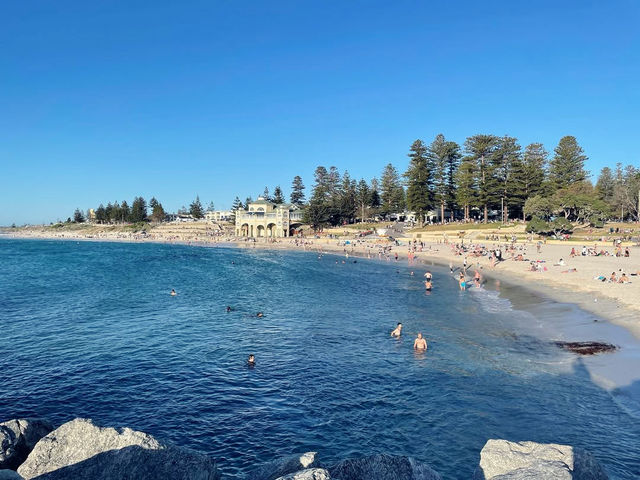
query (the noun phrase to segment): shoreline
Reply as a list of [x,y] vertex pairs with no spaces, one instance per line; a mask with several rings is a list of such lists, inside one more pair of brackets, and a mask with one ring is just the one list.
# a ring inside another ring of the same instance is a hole
[[[474,268],[478,268],[484,278],[511,283],[530,290],[540,296],[557,302],[574,304],[589,312],[626,329],[635,337],[640,340],[640,298],[640,276],[633,277],[635,281],[631,284],[623,285],[604,285],[620,290],[635,287],[627,298],[616,296],[616,292],[596,290],[595,286],[601,286],[600,282],[593,281],[592,286],[561,281],[570,277],[569,273],[564,277],[551,275],[569,267],[570,263],[549,272],[533,272],[525,270],[526,261],[518,262],[520,269],[513,268],[516,262],[509,260],[504,260],[491,269],[486,257],[470,258],[467,276]],[[231,237],[222,238],[171,238],[106,236],[100,237],[77,235],[54,235],[38,233],[15,232],[0,234],[0,238],[21,239],[128,243],[145,243],[208,247],[228,247],[246,249],[281,250],[331,253],[342,255],[346,252],[351,256],[374,259],[377,255],[368,256],[366,248],[372,249],[370,241],[366,247],[359,245],[357,239],[347,239],[351,242],[348,246],[338,245],[346,240],[306,238],[298,239],[301,245],[295,246],[295,236],[287,241],[270,242],[262,241],[250,242]],[[427,266],[431,264],[446,267],[453,264],[454,268],[462,268],[463,256],[454,256],[450,250],[451,244],[424,242],[426,249],[416,253],[415,265]],[[408,255],[404,246],[391,246],[390,255],[398,254],[398,261],[408,262]],[[564,246],[553,245],[543,247],[547,249],[569,248]],[[521,243],[517,246],[535,248],[530,244]],[[558,267],[548,262],[549,268]],[[640,260],[637,269],[640,274]],[[596,258],[586,256],[587,260]],[[579,257],[573,260],[582,261]]]
[[[514,286],[529,292],[540,298],[559,304],[570,305],[594,316],[580,323],[552,324],[545,322],[543,328],[546,334],[559,328],[563,338],[557,340],[582,341],[600,341],[621,346],[613,362],[598,362],[589,357],[579,357],[590,366],[593,381],[608,389],[628,386],[638,379],[633,376],[634,368],[628,368],[629,364],[634,365],[640,357],[640,327],[638,306],[630,305],[620,299],[597,293],[585,288],[576,288],[571,284],[558,284],[557,279],[565,279],[560,275],[542,277],[541,282],[531,282],[530,277],[536,278],[547,273],[519,271],[514,265],[524,268],[528,262],[503,261],[494,268],[490,268],[486,257],[479,257],[470,262],[466,276],[471,277],[474,268],[478,268],[485,282],[491,282],[489,289],[499,289],[502,281],[507,288]],[[394,246],[387,255],[378,255],[376,246],[389,246],[389,242],[364,242],[356,239],[345,245],[344,240],[330,239],[292,239],[275,242],[245,241],[232,238],[222,238],[199,240],[151,238],[138,239],[126,238],[88,238],[80,236],[49,236],[17,235],[0,235],[0,238],[11,239],[79,241],[121,243],[150,243],[170,245],[196,246],[206,248],[229,248],[266,250],[296,251],[316,254],[320,253],[361,258],[408,267],[412,265],[421,270],[426,269],[431,265],[446,269],[450,265],[461,269],[463,257],[454,255],[449,245],[442,243],[426,244],[422,252],[417,252],[415,260],[410,265],[406,246]],[[640,287],[640,279],[633,285],[609,285],[615,288]],[[527,306],[512,303],[514,309],[527,310]],[[633,396],[640,399],[640,386]],[[422,271],[416,275],[422,279]],[[397,252],[398,260],[394,258]]]

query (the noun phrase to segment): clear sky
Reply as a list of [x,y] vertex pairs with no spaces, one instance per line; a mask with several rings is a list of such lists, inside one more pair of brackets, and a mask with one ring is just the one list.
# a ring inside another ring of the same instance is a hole
[[389,161],[401,171],[406,170],[408,147],[418,137],[430,143],[438,132],[458,142],[478,132],[517,136],[521,145],[540,140],[551,151],[563,135],[575,135],[589,157],[588,168],[594,173],[619,161],[640,166],[637,144],[640,127],[640,3],[636,0],[608,1],[467,1],[213,1],[70,1],[6,0],[0,9],[0,225],[48,222],[69,217],[77,206],[84,210],[109,201],[156,196],[170,212],[199,196],[204,203],[227,209],[237,194],[243,199],[280,184],[288,196],[293,175],[300,174],[309,192],[316,165],[335,166],[357,178],[377,176]]

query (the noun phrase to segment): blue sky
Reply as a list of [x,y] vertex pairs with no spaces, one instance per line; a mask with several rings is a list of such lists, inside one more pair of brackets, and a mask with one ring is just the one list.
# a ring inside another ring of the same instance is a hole
[[310,191],[316,165],[334,165],[358,178],[377,176],[389,161],[402,171],[406,168],[408,147],[417,137],[429,142],[439,133],[460,143],[477,132],[516,136],[522,145],[539,140],[551,151],[563,135],[575,135],[590,159],[587,166],[593,172],[619,161],[640,166],[637,141],[640,124],[640,1],[415,2],[403,1],[143,1],[30,1],[3,1],[0,19],[0,224],[49,222],[108,201],[156,196],[168,210],[176,210],[199,194],[202,201],[226,209],[236,195],[244,198],[280,184],[288,195],[293,176],[299,173]]

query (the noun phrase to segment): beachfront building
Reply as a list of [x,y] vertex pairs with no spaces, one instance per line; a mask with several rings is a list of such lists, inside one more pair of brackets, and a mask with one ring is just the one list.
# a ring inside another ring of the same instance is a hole
[[232,210],[217,210],[213,211],[209,210],[204,213],[204,217],[206,221],[219,223],[228,221],[232,219]]
[[249,203],[248,210],[238,210],[235,215],[236,223],[236,236],[242,237],[259,238],[265,238],[288,237],[294,235],[298,229],[302,226],[303,220],[303,211],[296,206],[289,204],[275,204],[260,197],[255,201]]

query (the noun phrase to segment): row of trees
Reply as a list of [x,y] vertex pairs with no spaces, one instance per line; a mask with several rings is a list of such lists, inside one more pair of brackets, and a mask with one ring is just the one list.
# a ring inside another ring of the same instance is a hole
[[[159,223],[165,221],[167,215],[161,203],[153,196],[148,204],[142,196],[134,198],[130,207],[127,201],[108,203],[105,207],[102,203],[94,210],[95,222],[101,224],[129,223],[146,222],[150,221]],[[184,206],[178,210],[178,214],[189,214],[197,219],[203,218],[205,212],[198,195],[190,205],[188,210]],[[80,209],[76,209],[72,217],[68,218],[67,222],[82,223],[90,219],[90,211],[85,215]],[[213,210],[213,202],[212,201],[207,210]]]

